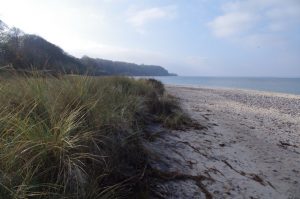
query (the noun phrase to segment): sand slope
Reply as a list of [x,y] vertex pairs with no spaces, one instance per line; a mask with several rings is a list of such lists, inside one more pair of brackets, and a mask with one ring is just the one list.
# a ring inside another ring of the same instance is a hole
[[164,173],[165,179],[159,182],[156,188],[157,192],[155,197],[160,198],[268,198],[273,199],[300,198],[300,96],[240,90],[191,88],[167,86],[168,92],[180,98],[183,105],[192,117],[208,128],[200,130],[190,129],[183,131],[166,132],[147,145],[153,152],[152,167]]

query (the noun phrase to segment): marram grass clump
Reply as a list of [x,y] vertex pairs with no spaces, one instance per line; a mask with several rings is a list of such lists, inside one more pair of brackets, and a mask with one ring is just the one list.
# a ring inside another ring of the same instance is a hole
[[164,93],[163,85],[153,80],[138,80],[122,77],[99,77],[77,76],[46,77],[34,74],[29,77],[17,75],[1,80],[0,93],[0,198],[117,198],[131,195],[133,197],[137,190],[143,191],[139,187],[145,172],[147,157],[141,144],[143,133],[143,127],[150,121],[162,122],[167,126],[175,126],[184,122],[177,101]]

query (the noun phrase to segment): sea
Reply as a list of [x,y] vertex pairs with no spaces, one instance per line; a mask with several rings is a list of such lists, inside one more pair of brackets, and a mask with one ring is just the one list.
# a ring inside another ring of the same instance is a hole
[[262,91],[278,92],[283,93],[293,94],[300,95],[300,78],[285,78],[263,77],[212,77],[190,76],[157,76],[153,77],[150,77],[159,80],[165,84],[178,85],[198,87],[222,88],[231,88],[246,89]]

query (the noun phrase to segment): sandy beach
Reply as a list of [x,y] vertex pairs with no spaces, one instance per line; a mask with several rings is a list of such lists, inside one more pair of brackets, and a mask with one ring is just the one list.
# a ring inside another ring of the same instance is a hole
[[233,89],[223,89],[193,88],[169,85],[166,90],[171,94],[179,98],[185,110],[189,113],[191,117],[205,127],[201,129],[189,129],[165,132],[147,146],[155,150],[156,155],[151,163],[153,167],[162,172],[170,174],[169,178],[159,183],[156,188],[157,192],[155,197],[160,198],[248,198],[293,199],[300,198],[300,96],[285,94]]

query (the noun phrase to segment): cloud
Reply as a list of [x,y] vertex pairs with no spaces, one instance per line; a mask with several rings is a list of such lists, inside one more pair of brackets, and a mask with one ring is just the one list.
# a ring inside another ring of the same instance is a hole
[[214,34],[219,37],[226,37],[233,36],[237,34],[239,34],[252,28],[258,20],[259,17],[256,16],[251,13],[233,12],[231,13],[227,13],[214,19],[213,21],[208,24],[210,28],[211,28]]
[[128,15],[127,22],[131,24],[133,26],[137,28],[140,28],[149,23],[156,21],[168,19],[173,19],[176,15],[176,6],[174,5],[169,5],[171,6],[161,7],[156,7],[140,10],[138,10],[132,9],[128,11]]
[[298,24],[299,26],[300,24],[299,20],[300,18],[300,2],[299,0],[299,4],[294,4],[286,5],[282,7],[279,7],[271,9],[266,12],[266,18],[267,16],[270,21],[269,28],[272,31],[284,31],[292,28]]
[[296,27],[300,25],[300,0],[238,0],[225,3],[221,6],[222,14],[216,17],[208,23],[208,26],[214,35],[221,38],[225,38],[235,40],[242,40],[246,43],[250,43],[254,41],[258,44],[260,40],[265,43],[274,42],[274,38],[281,40],[283,40],[284,35]]

